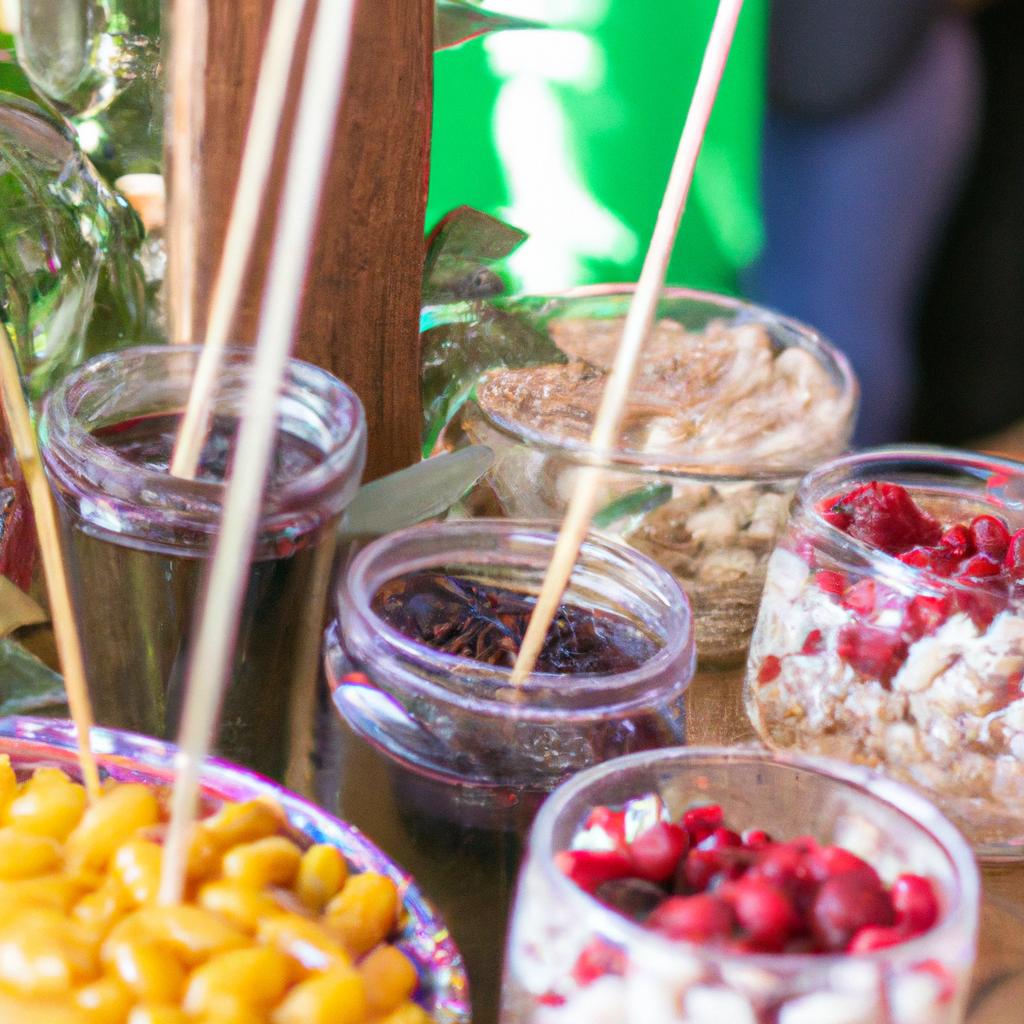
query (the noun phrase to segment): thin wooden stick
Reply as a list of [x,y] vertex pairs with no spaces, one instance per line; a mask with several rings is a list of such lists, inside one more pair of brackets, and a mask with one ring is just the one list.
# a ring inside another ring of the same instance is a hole
[[171,181],[168,232],[168,277],[171,341],[188,344],[193,340],[196,284],[196,263],[198,255],[199,163],[198,149],[205,109],[204,88],[207,41],[207,0],[174,0],[171,53]]
[[[650,245],[624,327],[622,339],[602,399],[588,446],[600,456],[612,449],[617,440],[642,345],[650,332],[706,129],[729,54],[743,0],[720,0],[719,6]],[[513,670],[512,681],[520,685],[532,672],[570,577],[592,517],[602,474],[598,466],[590,465],[579,472],[548,570]]]
[[195,475],[208,428],[212,398],[223,353],[237,310],[271,170],[301,24],[307,7],[307,0],[277,0],[274,7],[251,111],[244,150],[221,258],[213,288],[204,343],[170,466],[170,474],[191,479]]
[[170,825],[163,862],[160,897],[162,903],[179,902],[183,889],[188,842],[198,803],[200,769],[211,742],[232,657],[275,434],[279,392],[296,331],[317,216],[330,156],[352,37],[354,0],[319,0],[272,250],[251,376],[244,402],[237,447],[246,457],[237,459],[226,489],[222,519],[199,616],[195,646],[190,653]]
[[77,733],[78,756],[84,782],[91,800],[100,794],[100,778],[91,745],[92,712],[79,636],[73,611],[53,499],[44,471],[32,422],[12,344],[5,331],[0,331],[0,381],[6,418],[31,501],[38,535],[54,630],[70,709]]

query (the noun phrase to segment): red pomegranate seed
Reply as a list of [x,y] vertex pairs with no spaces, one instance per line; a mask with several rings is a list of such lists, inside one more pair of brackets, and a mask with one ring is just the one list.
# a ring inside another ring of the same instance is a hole
[[583,988],[606,975],[622,975],[625,967],[625,957],[623,951],[601,939],[596,937],[581,952],[572,971],[572,978]]
[[939,911],[939,904],[932,881],[924,876],[909,874],[903,874],[896,879],[892,887],[891,896],[896,922],[900,926],[911,936],[920,934],[931,928],[938,921]]
[[726,938],[731,934],[735,921],[734,913],[729,905],[718,896],[707,894],[670,897],[652,913],[645,925],[671,938],[701,943]]
[[564,1005],[567,1001],[565,996],[553,991],[549,991],[542,994],[538,999],[538,1003],[545,1006],[558,1007]]
[[906,940],[908,936],[900,927],[894,927],[865,926],[856,932],[847,947],[846,951],[852,954],[864,954],[896,945]]
[[889,897],[881,886],[872,885],[861,873],[851,873],[832,878],[822,884],[815,898],[811,912],[811,928],[820,945],[827,950],[838,951],[845,949],[855,934],[863,928],[870,926],[889,927],[893,922],[893,909]]
[[1001,574],[1001,562],[985,554],[977,554],[963,561],[958,568],[958,575],[965,577],[971,577],[976,579],[992,577]]
[[875,888],[881,887],[881,882],[874,868],[861,858],[844,848],[835,846],[825,846],[808,855],[807,864],[810,874],[816,881],[824,882],[829,879],[847,875],[860,875],[866,877],[868,884]]
[[748,829],[742,833],[742,837],[743,845],[749,849],[756,850],[765,850],[772,842],[770,835],[765,831],[758,829]]
[[764,685],[776,679],[781,674],[782,668],[782,663],[779,657],[772,655],[768,655],[763,660],[757,676],[757,680],[760,685]]
[[939,999],[942,1003],[949,1002],[956,993],[957,987],[954,979],[948,969],[936,959],[928,959],[915,965],[913,969],[916,971],[933,975],[941,984]]
[[725,877],[726,865],[720,851],[692,849],[680,866],[681,870],[677,874],[676,889],[682,888],[689,892],[698,893],[706,891],[716,879]]
[[930,549],[920,547],[916,547],[897,556],[898,560],[903,563],[918,568],[930,568],[932,563],[933,553]]
[[636,872],[643,879],[658,883],[666,881],[675,873],[679,860],[685,855],[689,847],[689,833],[680,825],[663,822],[658,822],[642,833],[630,845],[628,851]]
[[842,600],[842,604],[846,607],[861,614],[867,614],[874,610],[876,601],[876,585],[873,579],[867,578],[859,581],[848,589]]
[[591,811],[584,824],[585,829],[595,828],[604,832],[612,841],[616,848],[624,850],[626,846],[625,831],[625,824],[626,812],[622,810],[616,810],[603,806],[598,806]]
[[860,624],[850,624],[840,629],[837,645],[837,652],[840,658],[848,663],[861,675],[887,684],[897,672],[907,655],[907,645],[902,637],[879,628]]
[[721,806],[714,804],[710,804],[691,808],[684,813],[682,820],[682,826],[690,833],[691,847],[698,844],[723,825],[724,818]]
[[844,574],[836,571],[826,570],[816,572],[814,580],[815,584],[823,591],[837,596],[841,596],[846,586],[846,582]]
[[1006,554],[1010,539],[1010,534],[1004,521],[997,517],[986,514],[977,516],[971,521],[969,529],[971,538],[975,549],[979,553],[988,555],[1001,562]]
[[807,894],[814,883],[809,871],[806,853],[788,843],[775,845],[766,849],[744,877],[761,878],[779,888],[795,899],[799,899]]
[[633,867],[628,857],[617,851],[566,850],[555,854],[555,863],[559,870],[583,890],[591,894],[603,883],[615,879],[627,877],[632,873]]
[[849,525],[845,527],[845,533],[895,556],[917,545],[932,546],[938,542],[943,533],[940,524],[917,506],[907,490],[901,486],[872,481],[844,495],[830,505],[830,510],[850,516]]
[[745,877],[723,890],[723,895],[731,904],[739,924],[756,946],[766,952],[777,952],[782,950],[791,936],[799,927],[799,918],[791,901],[783,891],[763,879]]
[[823,647],[823,635],[821,629],[813,629],[807,635],[801,649],[801,653],[807,655],[819,653]]
[[1004,561],[1004,566],[1009,575],[1015,580],[1024,579],[1024,528],[1014,533],[1010,539]]
[[948,597],[935,597],[927,595],[917,595],[910,602],[904,615],[903,630],[910,640],[916,640],[935,631],[947,618],[950,608],[950,601]]
[[973,543],[970,532],[967,527],[961,524],[955,524],[943,534],[939,544],[957,559],[961,559],[974,552]]

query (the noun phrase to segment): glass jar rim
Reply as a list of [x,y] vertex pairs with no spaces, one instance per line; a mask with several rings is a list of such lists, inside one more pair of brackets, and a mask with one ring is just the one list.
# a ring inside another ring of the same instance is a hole
[[[383,584],[405,573],[435,567],[446,561],[477,561],[496,565],[494,554],[469,548],[474,538],[490,536],[530,541],[542,556],[553,547],[559,530],[556,522],[477,518],[413,526],[381,537],[362,549],[339,579],[334,593],[342,643],[352,640],[354,631],[383,639],[383,646],[402,664],[402,688],[483,714],[508,714],[513,707],[517,718],[544,720],[580,712],[579,697],[604,698],[606,707],[619,709],[643,701],[656,681],[669,676],[681,694],[690,684],[697,660],[690,603],[675,578],[652,559],[610,537],[589,533],[582,548],[643,582],[645,598],[659,593],[666,617],[663,646],[643,664],[627,672],[603,674],[532,673],[517,689],[525,699],[515,705],[485,692],[511,688],[512,668],[487,664],[430,648],[393,627],[372,609],[372,599]],[[442,552],[435,551],[382,570],[378,561],[406,545],[414,546],[424,541],[451,542]],[[454,676],[472,684],[466,694],[434,680]],[[530,705],[530,695],[554,693],[565,700]],[[500,560],[510,564],[522,564],[522,559],[511,556]],[[537,562],[543,568],[549,560],[545,556]]]
[[[107,499],[133,511],[156,510],[171,519],[186,520],[190,528],[209,533],[217,529],[225,483],[182,478],[140,466],[120,456],[114,448],[100,442],[80,421],[78,410],[96,387],[105,387],[132,368],[174,359],[198,359],[202,345],[145,345],[94,356],[63,379],[47,397],[39,420],[44,460],[57,481],[78,493],[100,493]],[[347,384],[320,367],[294,358],[288,362],[283,395],[290,388],[321,396],[340,425],[335,442],[315,465],[268,490],[260,529],[273,531],[277,520],[292,511],[308,509],[317,499],[360,471],[365,439],[365,416],[359,399]],[[233,345],[225,350],[222,367],[244,371],[251,361],[251,348]],[[169,491],[189,501],[187,513],[173,502],[156,500],[158,496]],[[112,482],[123,485],[111,491]]]
[[[667,452],[647,452],[618,448],[607,452],[595,449],[585,442],[557,442],[493,417],[478,401],[476,406],[490,427],[513,440],[549,455],[557,455],[579,464],[712,482],[758,481],[767,482],[790,480],[803,474],[813,465],[814,459],[760,459],[755,462],[725,461],[718,455],[686,455],[684,459]],[[803,345],[829,372],[839,387],[839,397],[846,400],[851,424],[856,413],[859,391],[859,384],[847,357],[817,330],[802,322],[765,307],[731,296],[678,286],[667,286],[662,289],[662,299],[690,301],[718,307],[724,312],[751,314],[754,322],[782,328],[803,340]],[[636,289],[636,284],[611,283],[578,287],[564,291],[531,296],[518,296],[499,304],[504,310],[531,300],[546,302],[629,295]]]
[[[914,444],[881,446],[846,454],[822,463],[803,478],[794,497],[792,518],[803,516],[810,518],[817,534],[815,544],[827,543],[829,556],[840,569],[862,571],[865,564],[871,565],[872,573],[902,589],[926,587],[970,593],[971,586],[956,579],[935,575],[926,569],[905,564],[893,556],[846,533],[827,521],[816,509],[817,503],[851,483],[858,470],[877,466],[881,477],[885,477],[885,468],[909,471],[933,468],[958,473],[965,479],[981,480],[993,475],[1009,480],[1020,479],[1019,510],[1024,514],[1024,464],[1003,457],[933,445]],[[978,501],[987,501],[988,497],[978,494]],[[998,502],[992,501],[993,509],[999,509]]]
[[[752,748],[678,747],[629,754],[586,769],[567,780],[543,803],[530,833],[528,857],[535,860],[559,901],[576,909],[581,918],[600,914],[602,933],[614,941],[663,954],[682,949],[703,960],[777,970],[782,966],[826,970],[844,962],[884,962],[910,966],[921,961],[923,945],[955,936],[966,924],[972,936],[976,933],[980,885],[978,869],[971,847],[953,824],[926,798],[914,790],[870,769],[837,761]],[[930,837],[948,860],[956,883],[942,918],[931,929],[905,942],[875,951],[855,954],[739,953],[668,938],[637,924],[598,901],[572,882],[555,864],[554,833],[569,804],[580,793],[610,777],[665,762],[699,762],[703,760],[772,764],[807,772],[861,792],[876,801],[884,803]]]

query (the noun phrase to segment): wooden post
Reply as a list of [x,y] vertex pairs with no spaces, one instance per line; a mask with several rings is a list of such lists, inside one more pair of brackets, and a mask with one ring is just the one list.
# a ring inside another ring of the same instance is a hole
[[[418,329],[431,114],[433,0],[360,0],[349,81],[310,274],[296,355],[333,371],[355,389],[366,407],[370,447],[368,480],[416,461],[420,449],[420,410]],[[200,148],[200,240],[197,261],[197,318],[204,314],[227,223],[263,41],[270,14],[270,0],[209,0],[209,32],[204,125]],[[240,341],[253,341],[271,223],[265,218],[235,335]],[[201,318],[194,336],[204,335]]]

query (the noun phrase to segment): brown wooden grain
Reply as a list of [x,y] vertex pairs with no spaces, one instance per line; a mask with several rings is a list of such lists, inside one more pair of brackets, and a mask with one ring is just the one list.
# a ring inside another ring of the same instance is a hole
[[[412,463],[418,456],[420,436],[418,325],[423,255],[423,229],[430,136],[433,0],[360,0],[345,100],[306,295],[296,354],[331,370],[354,387],[366,407],[370,444],[368,479]],[[248,108],[255,88],[259,56],[270,15],[270,0],[209,0],[210,33],[205,126],[201,147],[201,243],[198,255],[198,308],[204,311],[224,235],[240,157]],[[265,216],[235,336],[249,343],[255,337],[260,288],[272,224]],[[281,159],[273,177],[279,183]]]

